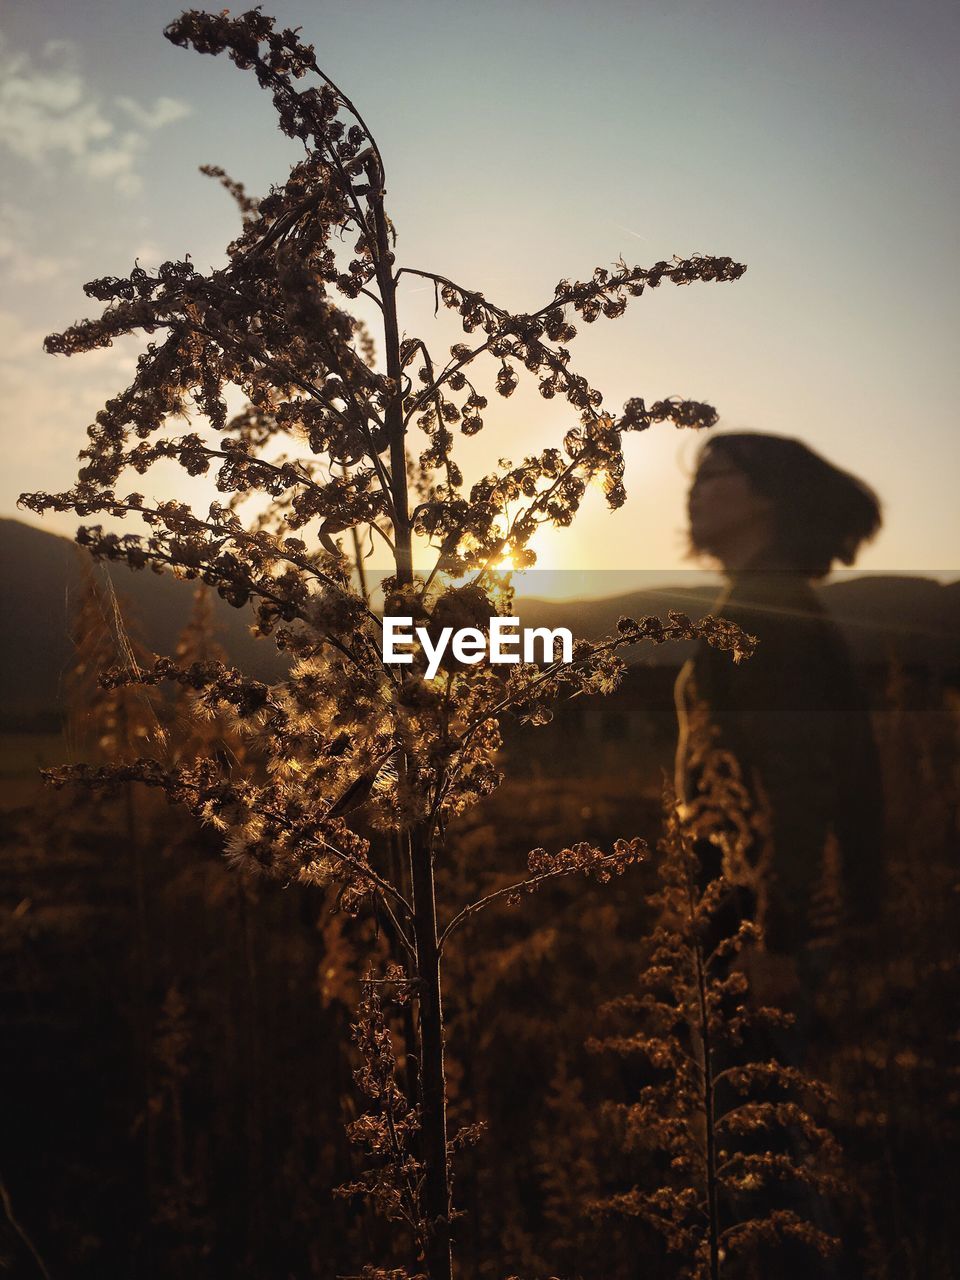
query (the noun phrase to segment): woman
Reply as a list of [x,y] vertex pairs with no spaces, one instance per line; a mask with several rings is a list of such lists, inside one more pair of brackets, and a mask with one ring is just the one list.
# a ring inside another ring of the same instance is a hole
[[[704,644],[681,672],[676,688],[679,718],[678,785],[681,800],[694,808],[706,785],[704,742],[695,743],[691,726],[700,723],[728,760],[754,811],[765,817],[767,839],[754,834],[755,849],[741,850],[741,867],[759,867],[752,892],[740,891],[739,911],[760,909],[767,951],[802,962],[816,938],[816,905],[830,853],[840,852],[843,915],[849,925],[867,925],[877,916],[882,868],[882,792],[869,712],[840,632],[825,614],[811,584],[827,575],[835,561],[852,564],[861,545],[875,534],[881,523],[879,500],[865,483],[837,468],[797,440],[750,432],[712,436],[702,449],[688,499],[691,549],[718,560],[730,585],[714,610],[760,640],[755,655],[739,666]],[[706,877],[720,870],[718,847],[702,844]]]

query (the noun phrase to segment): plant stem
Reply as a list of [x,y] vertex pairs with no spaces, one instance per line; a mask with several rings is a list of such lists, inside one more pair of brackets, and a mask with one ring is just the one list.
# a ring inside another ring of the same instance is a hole
[[[706,1136],[706,1174],[709,1228],[710,1280],[720,1280],[720,1239],[714,1105],[714,1088],[712,1051],[703,949],[699,939],[694,937],[694,951],[700,1040],[703,1054],[703,1102]],[[691,925],[695,928],[694,918],[691,911]]]
[[[447,1152],[446,1091],[444,1063],[444,1036],[432,842],[429,823],[419,823],[408,833],[419,1002],[419,1069],[422,1151],[424,1170],[423,1210],[426,1221],[426,1264],[430,1280],[452,1280],[450,1229],[451,1196]],[[409,511],[402,387],[403,378],[396,304],[396,281],[383,202],[383,174],[379,164],[372,158],[367,167],[376,238],[374,254],[382,306],[387,373],[393,391],[383,413],[389,441],[395,536],[395,560],[398,583],[408,586],[413,580],[412,529]]]
[[427,1223],[426,1263],[430,1280],[451,1280],[452,1272],[450,1233],[450,1189],[447,1154],[446,1097],[444,1062],[444,1039],[435,891],[432,852],[425,827],[419,826],[410,833],[410,851],[413,881],[414,921],[419,982],[421,1122],[425,1171],[423,1208]]
[[390,249],[386,215],[383,207],[384,179],[380,166],[372,156],[366,169],[371,188],[369,199],[374,219],[375,235],[374,260],[383,309],[384,346],[388,377],[392,385],[392,394],[384,410],[384,420],[389,441],[391,482],[393,509],[395,556],[398,580],[402,585],[411,583],[413,568],[411,526],[409,512],[402,388],[402,367],[396,301],[396,279],[393,272],[393,255]]

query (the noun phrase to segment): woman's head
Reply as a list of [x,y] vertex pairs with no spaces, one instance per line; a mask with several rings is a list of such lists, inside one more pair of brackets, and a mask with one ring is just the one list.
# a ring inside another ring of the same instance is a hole
[[852,565],[860,546],[874,536],[881,524],[881,505],[870,487],[849,473],[839,469],[798,440],[759,433],[725,433],[710,437],[700,451],[697,469],[689,496],[690,533],[692,550],[716,556],[726,567],[744,567],[744,562],[793,570],[811,578],[825,577],[834,561]]

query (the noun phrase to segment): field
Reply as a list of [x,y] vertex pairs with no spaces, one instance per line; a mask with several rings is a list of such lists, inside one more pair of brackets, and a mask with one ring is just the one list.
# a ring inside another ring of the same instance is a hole
[[[363,954],[385,954],[371,924],[336,911],[336,894],[252,882],[228,871],[214,833],[203,835],[143,788],[105,800],[37,789],[32,770],[69,754],[56,735],[8,735],[3,744],[4,1096],[18,1100],[8,1125],[4,1175],[13,1210],[55,1276],[332,1276],[349,1274],[358,1252],[390,1261],[391,1229],[357,1202],[331,1197],[330,1188],[349,1180],[357,1157],[343,1137],[343,1121],[359,1114],[347,1031],[358,999]],[[652,923],[653,866],[640,864],[605,885],[577,878],[467,925],[446,959],[450,1124],[485,1124],[483,1138],[460,1158],[457,1192],[462,1275],[626,1275],[629,1257],[663,1275],[676,1266],[650,1229],[633,1218],[598,1218],[590,1206],[655,1175],[656,1156],[619,1138],[614,1110],[650,1081],[637,1066],[587,1053],[584,1042],[604,1033],[598,1007],[633,990]],[[888,704],[877,711],[895,843],[880,946],[844,959],[823,989],[806,1057],[836,1092],[827,1116],[842,1146],[847,1189],[835,1203],[854,1274],[944,1280],[955,1275],[950,1193],[957,1105],[956,1042],[944,1035],[956,995],[956,697],[946,690],[940,708]],[[659,836],[661,755],[637,749],[623,770],[594,754],[595,773],[582,767],[561,723],[543,731],[538,755],[525,730],[502,757],[511,779],[451,831],[451,858],[437,888],[441,904],[522,876],[527,851],[539,845],[556,850],[574,835],[608,846],[617,836]],[[23,1243],[8,1224],[6,1254],[21,1258]]]

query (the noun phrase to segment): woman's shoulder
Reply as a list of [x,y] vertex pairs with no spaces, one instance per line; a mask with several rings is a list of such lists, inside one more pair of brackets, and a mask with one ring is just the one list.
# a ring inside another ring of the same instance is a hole
[[719,602],[716,611],[763,639],[799,644],[807,643],[842,650],[844,646],[842,635],[809,581],[794,573],[773,571],[740,575],[731,585],[726,597]]
[[793,571],[772,569],[743,571],[733,578],[724,599],[732,606],[769,613],[774,617],[813,617],[826,618],[826,612],[817,594],[808,579]]
[[[757,638],[759,643],[753,656],[729,678],[731,684],[742,675],[740,686],[767,684],[772,680],[778,684],[790,673],[799,697],[808,690],[806,686],[830,684],[836,679],[846,680],[849,664],[849,653],[843,636],[810,583],[795,573],[769,571],[737,577],[727,594],[717,605],[715,611]],[[697,656],[711,667],[717,665],[715,657],[704,652]]]

